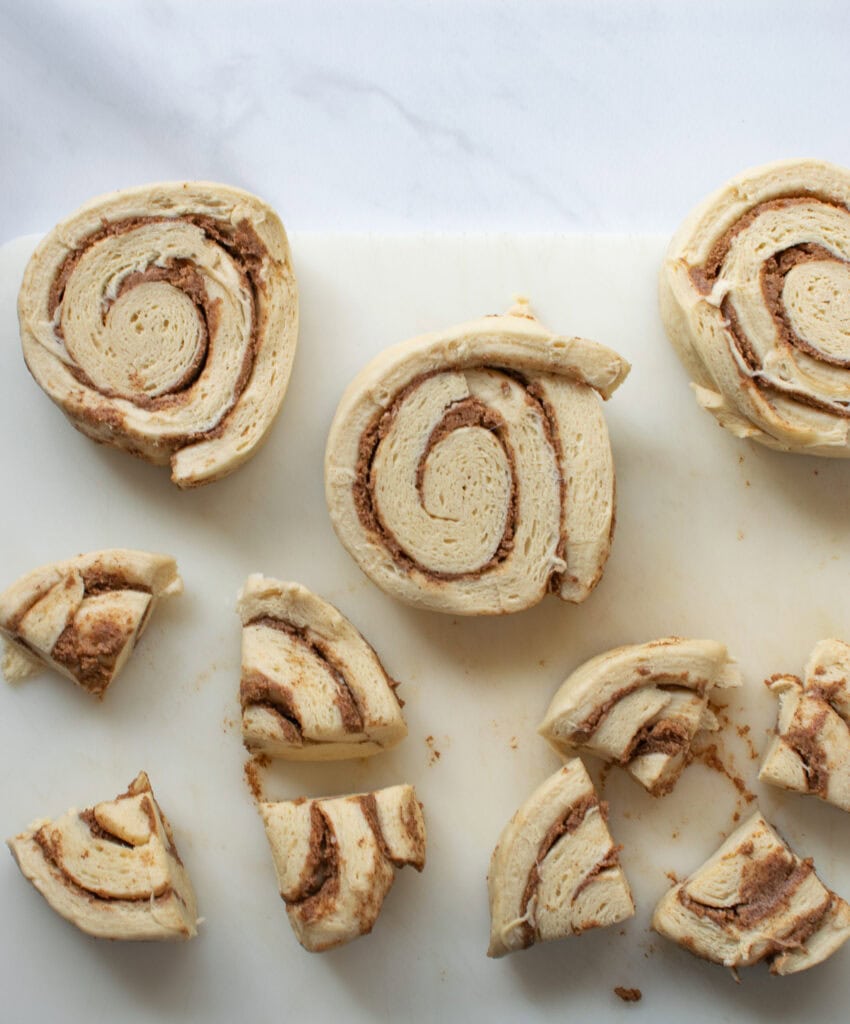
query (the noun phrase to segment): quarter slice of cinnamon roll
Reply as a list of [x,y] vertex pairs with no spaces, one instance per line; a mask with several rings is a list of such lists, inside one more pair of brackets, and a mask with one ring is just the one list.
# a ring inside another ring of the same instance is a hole
[[399,785],[371,793],[324,799],[259,804],[273,856],[280,890],[293,929],[300,944],[310,952],[322,952],[371,932],[394,880],[396,869],[412,864],[420,872],[425,866],[426,835],[423,815],[412,786]]
[[718,722],[708,703],[713,689],[740,685],[740,678],[725,646],[712,640],[671,638],[610,650],[581,665],[562,685],[551,702],[538,731],[563,756],[585,751],[626,768],[651,794],[659,796],[671,791],[687,762],[687,755],[697,732],[718,729]]
[[298,316],[297,293],[285,230],[273,210],[254,195],[225,185],[178,181],[135,188],[95,198],[52,230],[37,248],[25,272],[18,307],[24,357],[34,378],[77,428],[96,441],[115,446],[157,464],[171,464],[172,480],[181,487],[197,486],[227,475],[249,458],[267,434],[285,395],[296,345]]
[[197,913],[194,893],[187,873],[174,844],[171,828],[155,799],[147,775],[142,771],[123,794],[81,812],[72,810],[54,821],[44,819],[34,822],[28,830],[7,842],[24,876],[36,887],[54,911],[88,934],[102,938],[136,940],[168,940],[193,938],[197,933]]
[[183,585],[173,557],[125,549],[112,549],[90,553],[47,565],[28,573],[0,595],[0,632],[5,642],[3,672],[9,681],[19,680],[45,666],[60,672],[100,699],[123,668],[161,598],[182,593]]
[[325,463],[326,499],[336,534],[363,571],[386,592],[413,605],[447,613],[471,615],[515,612],[534,604],[550,590],[567,601],[582,602],[600,579],[609,552],[614,519],[614,467],[600,398],[607,399],[623,381],[630,367],[614,351],[589,341],[555,335],[539,324],[523,301],[503,316],[491,316],[403,343],[379,355],[351,383],[340,401],[329,435]]
[[813,794],[846,811],[850,811],[850,644],[831,639],[818,642],[807,664],[803,681],[794,676],[775,676],[766,682],[779,699],[779,713],[776,731],[767,748],[759,775],[760,780],[796,792]]
[[811,859],[799,859],[758,812],[728,837],[714,855],[688,879],[670,889],[657,905],[653,918],[653,929],[699,956],[732,969],[766,960],[773,974],[793,974],[822,962],[850,938],[850,906],[818,880]]
[[788,160],[745,171],[710,196],[689,215],[670,243],[660,277],[660,307],[666,330],[691,377],[698,402],[737,437],[750,438],[775,449],[836,457],[850,457],[850,171],[815,160]]
[[539,942],[552,940],[624,921],[635,913],[629,885],[619,864],[618,852],[606,825],[606,805],[600,803],[583,763],[576,757],[545,781],[519,809],[503,831],[491,859],[488,882],[491,916],[491,934],[488,955],[496,958]]
[[292,760],[331,760],[369,756],[396,746],[408,733],[395,689],[398,684],[388,676],[374,650],[340,612],[302,586],[252,574],[240,593],[237,606],[242,622],[242,673],[240,689],[243,741],[254,752]]

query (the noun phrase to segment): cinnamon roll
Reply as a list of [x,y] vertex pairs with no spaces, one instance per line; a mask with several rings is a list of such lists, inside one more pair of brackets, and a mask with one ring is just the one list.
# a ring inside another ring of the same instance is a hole
[[411,785],[400,785],[366,794],[316,800],[301,800],[259,804],[273,856],[280,890],[295,936],[306,950],[319,953],[371,932],[399,868],[412,864],[419,872],[424,868],[426,835],[421,809]]
[[850,905],[818,880],[811,859],[799,859],[759,813],[737,828],[701,868],[668,891],[654,910],[653,929],[699,956],[733,969],[766,960],[775,975],[793,974],[822,962],[850,938]]
[[725,647],[714,641],[673,637],[607,651],[582,665],[564,682],[551,702],[538,732],[564,757],[585,751],[622,766],[653,795],[660,796],[672,790],[687,762],[687,756],[697,732],[717,730],[718,722],[708,703],[713,689],[740,685],[740,678]]
[[174,844],[171,828],[155,799],[147,775],[142,771],[123,794],[81,812],[72,810],[54,821],[45,819],[34,822],[29,829],[7,842],[24,876],[36,887],[54,911],[88,934],[102,938],[132,940],[161,940],[188,939],[197,935],[197,914],[195,896],[187,873]]
[[19,297],[19,319],[25,360],[36,381],[79,430],[96,441],[115,446],[156,464],[171,464],[172,480],[181,487],[197,486],[225,476],[247,460],[265,437],[281,405],[289,379],[297,336],[297,293],[285,230],[273,210],[251,194],[223,185],[189,182],[158,184],[112,193],[92,200],[47,234],[28,263]]
[[370,756],[397,745],[408,733],[395,689],[398,684],[388,676],[374,650],[342,613],[300,585],[251,575],[240,593],[237,606],[242,622],[242,673],[240,689],[243,741],[252,752],[294,760],[330,760]]
[[90,553],[33,570],[0,595],[0,632],[5,642],[3,671],[8,681],[20,680],[45,665],[73,680],[82,688],[100,698],[125,665],[160,599],[182,593],[183,585],[173,557],[119,548]]
[[325,464],[327,504],[337,536],[364,572],[390,595],[420,607],[456,614],[495,614],[519,611],[539,601],[549,590],[574,603],[584,600],[600,579],[609,551],[614,518],[614,466],[599,397],[607,399],[626,377],[630,366],[612,350],[586,340],[555,335],[541,326],[522,301],[505,315],[489,317],[405,342],[376,357],[351,383],[340,402],[329,434]]
[[618,848],[613,842],[606,823],[606,806],[598,801],[592,782],[579,758],[569,761],[534,792],[506,826],[492,855],[488,880],[491,915],[490,957],[499,957],[534,944],[621,922],[634,914],[634,905],[628,883],[619,864]]
[[850,455],[850,171],[815,160],[787,160],[744,172],[710,196],[690,214],[670,243],[660,277],[660,306],[666,330],[691,377],[698,402],[735,436],[753,439],[772,448],[837,458]]
[[806,667],[804,681],[795,676],[777,675],[766,682],[779,699],[779,711],[776,731],[767,748],[759,774],[760,780],[795,792],[812,794],[846,811],[850,811],[850,681],[850,645],[838,640],[823,640],[816,645]]

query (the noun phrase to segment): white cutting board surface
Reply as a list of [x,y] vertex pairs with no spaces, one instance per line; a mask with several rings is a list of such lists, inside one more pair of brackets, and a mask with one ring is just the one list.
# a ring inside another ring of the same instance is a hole
[[[758,795],[762,809],[829,885],[850,897],[850,816],[819,802],[757,785],[757,765],[734,726],[747,724],[759,752],[774,721],[774,702],[761,680],[775,672],[800,672],[814,642],[829,635],[850,639],[850,464],[776,454],[732,439],[697,407],[658,321],[654,283],[665,240],[657,237],[343,237],[300,235],[291,239],[301,293],[302,329],[288,397],[267,445],[237,474],[199,491],[180,493],[162,470],[92,443],[74,431],[29,377],[19,351],[15,295],[34,238],[19,240],[0,250],[0,412],[4,521],[0,545],[3,586],[37,565],[92,549],[122,545],[174,553],[185,580],[186,594],[162,605],[130,665],[101,703],[49,673],[16,686],[0,683],[0,833],[8,837],[34,819],[115,796],[141,767],[148,771],[195,884],[205,922],[198,940],[182,945],[124,944],[90,940],[54,915],[8,857],[0,857],[0,1016],[5,1021],[370,1021],[375,1019],[669,1021],[839,1020],[850,1001],[850,947],[807,974],[780,980],[760,966],[743,972],[740,985],[724,969],[697,960],[648,930],[653,905],[670,884],[666,873],[688,874],[711,853],[747,805],[724,775],[695,763],[670,797],[655,801],[616,769],[603,787],[639,910],[629,923],[490,962],[485,878],[492,847],[515,809],[560,762],[534,731],[553,693],[572,668],[603,649],[671,634],[708,636],[725,642],[739,660],[746,681],[721,740],[722,756]],[[333,410],[348,380],[373,355],[405,337],[506,308],[515,293],[530,294],[534,310],[552,330],[595,338],[628,357],[634,370],[606,408],[617,468],[618,525],[608,569],[597,591],[580,607],[548,598],[532,610],[507,618],[467,620],[408,609],[373,587],[335,540],[323,503],[322,453]],[[233,600],[244,577],[254,571],[300,581],[337,605],[367,635],[402,688],[411,735],[397,750],[367,761],[325,766],[276,766],[263,777],[268,797],[322,796],[410,781],[425,806],[429,862],[423,874],[402,870],[372,935],[323,956],[304,953],[290,932],[262,826],[244,779],[237,699],[240,633]],[[626,1006],[612,992],[615,986],[639,987],[643,1001]]]

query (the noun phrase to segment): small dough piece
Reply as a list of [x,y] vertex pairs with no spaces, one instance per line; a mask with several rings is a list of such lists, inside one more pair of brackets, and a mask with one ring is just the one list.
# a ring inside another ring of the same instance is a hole
[[85,932],[99,938],[138,940],[164,940],[187,939],[196,936],[198,920],[195,897],[190,880],[176,849],[171,828],[154,797],[147,775],[141,771],[124,794],[79,813],[75,808],[56,820],[41,819],[33,823],[27,831],[6,842],[25,877],[37,888],[53,910]]
[[802,971],[826,959],[850,938],[850,905],[819,882],[811,860],[798,858],[758,812],[730,835],[714,855],[688,879],[670,889],[657,905],[652,922],[654,930],[680,944],[696,955],[734,969],[767,959],[772,973],[783,975]]
[[667,334],[689,374],[698,403],[736,437],[749,438],[777,450],[832,457],[850,457],[850,171],[818,160],[786,160],[744,171],[706,199],[688,217],[671,240],[660,274],[660,310]]
[[597,656],[579,667],[561,686],[552,701],[538,730],[563,757],[582,750],[622,766],[653,795],[660,796],[671,791],[685,766],[690,748],[697,732],[718,730],[718,723],[708,703],[712,689],[739,686],[741,679],[724,645],[711,640],[670,637],[638,645],[620,647]]
[[813,794],[846,811],[850,811],[850,645],[830,638],[817,643],[805,668],[805,682],[794,676],[775,676],[766,682],[779,699],[779,713],[776,731],[769,744],[759,773],[760,780],[796,792]]
[[0,595],[0,632],[5,642],[3,672],[9,681],[19,680],[47,665],[74,681],[100,699],[123,668],[145,628],[160,598],[182,593],[183,585],[173,557],[125,549],[112,549],[82,555],[33,570]]
[[280,893],[285,902],[290,922],[300,944],[310,952],[322,952],[371,932],[395,877],[395,870],[409,864],[421,871],[425,864],[426,831],[421,809],[412,786],[400,785],[369,793],[334,798],[265,803],[259,805],[274,858]]
[[339,539],[363,571],[389,595],[413,605],[450,614],[477,615],[517,612],[537,603],[550,590],[566,601],[582,602],[600,580],[610,549],[615,507],[613,459],[599,397],[607,400],[626,377],[630,365],[613,351],[590,341],[551,334],[530,313],[524,299],[505,315],[488,317],[409,340],[382,353],[362,370],[343,394],[330,430],[325,457],[326,501]]
[[548,941],[621,922],[635,914],[629,885],[619,864],[618,851],[606,824],[606,805],[599,802],[592,782],[580,758],[574,758],[543,783],[520,808],[502,832],[491,859],[488,882],[491,917],[491,932],[488,956],[496,958],[543,941]]
[[96,441],[116,447],[158,465],[170,465],[174,484],[184,488],[208,483],[229,474],[249,458],[265,438],[283,402],[292,366],[298,331],[298,298],[287,238],[279,218],[269,206],[250,193],[224,185],[201,182],[175,182],[133,188],[94,198],[53,229],[39,245],[26,268],[17,304],[23,353],[31,375],[79,431]]
[[316,761],[366,757],[394,747],[408,734],[395,688],[398,684],[388,676],[374,650],[341,612],[300,585],[251,574],[240,593],[237,606],[242,622],[242,674],[240,690],[243,741],[250,751],[291,760]]

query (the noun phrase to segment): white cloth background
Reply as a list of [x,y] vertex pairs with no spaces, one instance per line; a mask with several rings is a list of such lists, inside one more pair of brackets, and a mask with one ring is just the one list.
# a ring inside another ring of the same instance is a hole
[[0,38],[0,128],[0,240],[49,227],[87,198],[103,191],[158,179],[205,178],[246,186],[274,204],[290,229],[402,231],[431,230],[670,231],[697,199],[741,168],[783,156],[813,155],[850,165],[850,140],[842,114],[850,88],[850,6],[841,0],[690,2],[483,0],[460,2],[393,0],[309,0],[305,2],[25,2],[2,0]]

